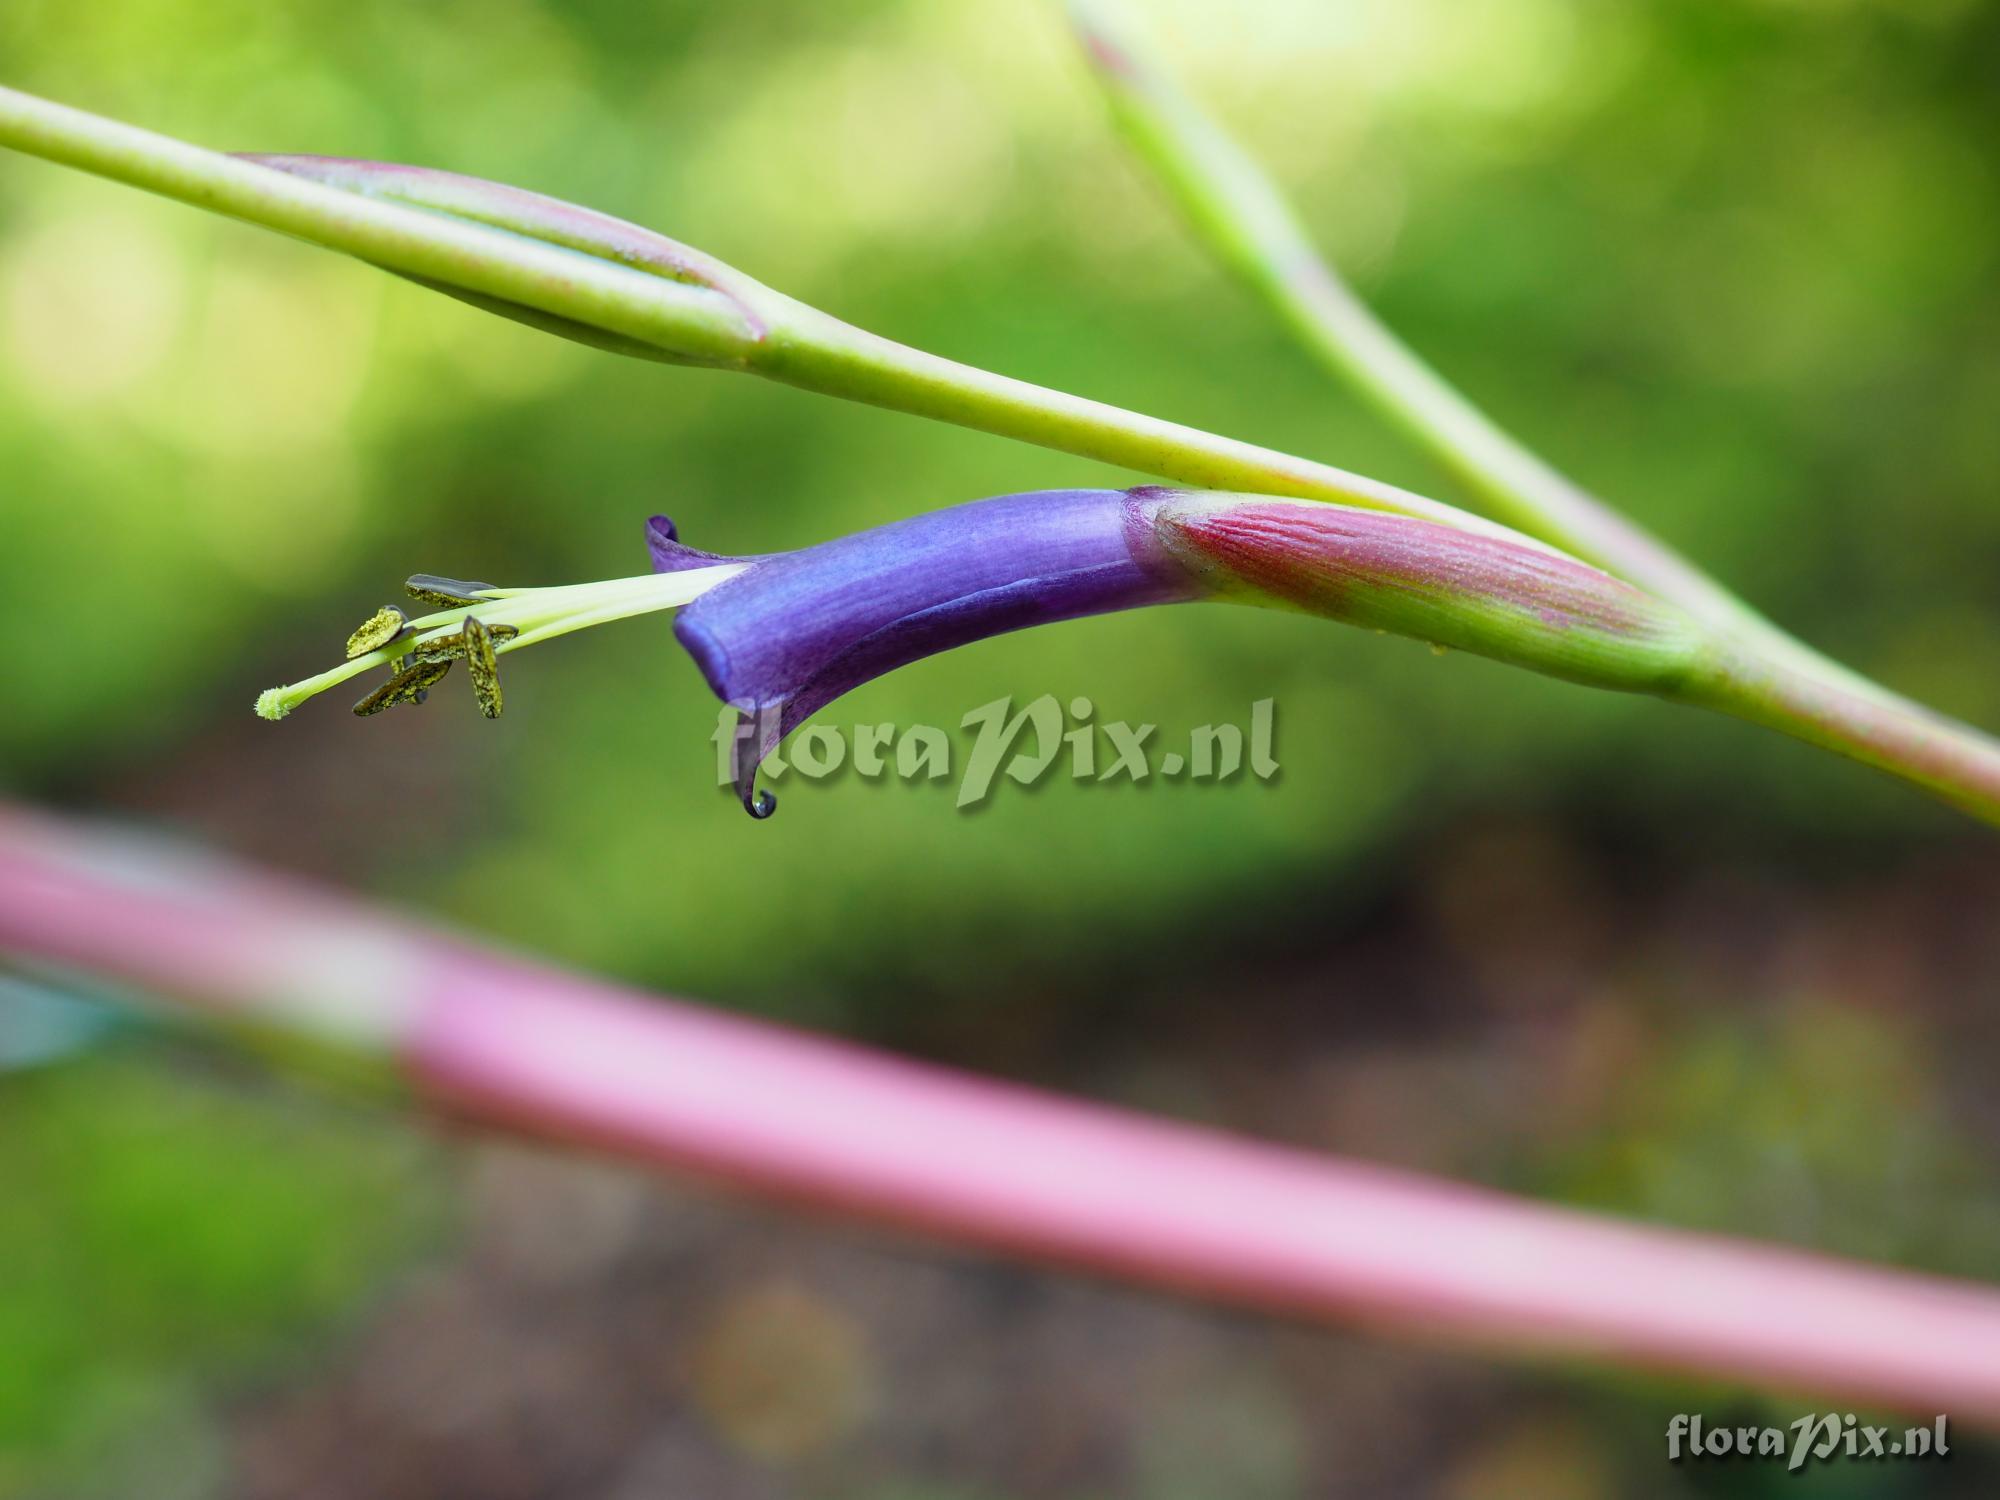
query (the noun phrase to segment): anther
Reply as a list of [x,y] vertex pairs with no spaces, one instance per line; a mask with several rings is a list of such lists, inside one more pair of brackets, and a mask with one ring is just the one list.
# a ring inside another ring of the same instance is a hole
[[[467,657],[467,639],[462,628],[460,632],[426,640],[414,645],[402,659],[405,665],[455,661]],[[497,645],[513,638],[520,633],[518,627],[504,624],[485,626],[483,622],[477,622],[486,630],[491,642]],[[474,623],[469,616],[466,624]]]
[[384,606],[352,633],[346,642],[346,656],[350,660],[371,651],[376,650],[399,638],[407,628],[407,618],[403,611],[394,606]]
[[356,716],[370,716],[396,704],[407,702],[420,703],[427,697],[429,689],[445,676],[451,665],[449,660],[423,662],[398,672],[387,681],[354,705],[353,711]]
[[492,602],[480,596],[494,591],[494,586],[485,583],[457,580],[436,575],[418,574],[406,579],[405,590],[414,600],[446,609]]
[[502,711],[502,696],[494,647],[494,633],[476,617],[468,616],[463,623],[461,631],[461,648],[464,652],[480,712],[487,719],[497,719]]

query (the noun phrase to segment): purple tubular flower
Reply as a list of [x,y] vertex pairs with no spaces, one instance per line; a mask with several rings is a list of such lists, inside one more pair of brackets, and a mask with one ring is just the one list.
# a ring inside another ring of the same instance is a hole
[[[796,551],[765,557],[680,611],[674,630],[718,697],[741,713],[733,760],[735,786],[753,817],[769,816],[776,799],[754,788],[757,766],[788,733],[819,708],[869,680],[936,652],[1028,626],[1141,606],[1186,601],[1208,591],[1196,575],[1172,557],[1158,539],[1155,517],[1175,492],[1142,488],[1134,491],[1074,490],[1019,494],[972,502]],[[666,517],[654,517],[647,532],[656,572],[668,572],[733,560],[684,547]]]
[[466,660],[482,713],[499,712],[498,657],[544,639],[635,615],[677,608],[676,634],[719,698],[740,716],[726,770],[747,811],[765,818],[776,800],[754,786],[761,761],[806,718],[856,686],[934,653],[1028,626],[1156,604],[1208,598],[1297,610],[1472,652],[1579,683],[1699,701],[1716,679],[1718,642],[1680,609],[1531,539],[1318,502],[1147,487],[1129,490],[1056,490],[979,500],[790,552],[734,559],[684,546],[665,516],[648,522],[651,575],[550,588],[498,588],[419,575],[407,587],[437,611],[412,620],[382,610],[355,637],[341,666],[258,696],[257,712],[274,720],[330,686],[386,664],[392,676],[355,706],[358,713],[422,699],[455,660]]
[[667,518],[654,517],[647,533],[656,573],[738,562],[749,566],[684,607],[674,629],[717,695],[741,714],[732,759],[734,787],[753,816],[768,816],[776,800],[754,786],[758,766],[782,739],[814,712],[858,685],[933,653],[1027,626],[1142,606],[1209,598],[1296,609],[1462,649],[1589,685],[1672,696],[1705,665],[1706,637],[1684,612],[1598,570],[1525,538],[1515,541],[1409,518],[1313,502],[1147,487],[1129,491],[1067,490],[1012,495],[968,503],[789,553],[735,560],[683,546]]

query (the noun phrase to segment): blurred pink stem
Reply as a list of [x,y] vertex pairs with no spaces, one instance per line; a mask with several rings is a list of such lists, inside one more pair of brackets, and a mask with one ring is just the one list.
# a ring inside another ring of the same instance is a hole
[[393,1060],[417,1090],[454,1111],[854,1218],[897,1224],[952,1241],[1296,1317],[1353,1322],[1527,1352],[1661,1368],[1970,1419],[2000,1419],[2000,1291],[1708,1236],[1638,1226],[1078,1103],[642,995],[479,948],[270,875],[14,809],[0,809],[0,951],[179,997],[216,1015],[333,1038]]

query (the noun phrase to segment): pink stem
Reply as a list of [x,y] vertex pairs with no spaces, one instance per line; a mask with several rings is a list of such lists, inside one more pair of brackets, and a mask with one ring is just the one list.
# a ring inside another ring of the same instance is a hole
[[184,997],[225,1015],[337,1034],[395,1058],[417,1088],[452,1110],[851,1217],[896,1224],[957,1242],[1299,1317],[1357,1322],[1504,1348],[1683,1371],[1966,1418],[2000,1419],[2000,1291],[1715,1237],[1635,1225],[1060,1099],[616,988],[470,945],[273,877],[0,807],[0,951]]

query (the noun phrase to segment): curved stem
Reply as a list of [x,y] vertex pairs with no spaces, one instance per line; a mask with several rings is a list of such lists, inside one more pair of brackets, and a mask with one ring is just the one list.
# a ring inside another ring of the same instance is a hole
[[1016,439],[1202,489],[1232,490],[1338,502],[1441,522],[1465,530],[1535,541],[1458,508],[1333,466],[1024,382],[902,345],[788,299],[789,308],[773,315],[770,339],[754,360],[757,372],[791,385]]
[[1676,698],[1756,723],[1894,775],[1990,825],[2000,826],[2000,740],[1850,675],[1798,666],[1725,638],[1713,675],[1688,685]]
[[0,86],[0,144],[353,255],[380,267],[442,287],[516,305],[658,347],[671,344],[678,357],[699,363],[740,366],[758,331],[739,303],[719,290],[675,281],[494,227],[356,194]]
[[1291,206],[1261,167],[1181,90],[1122,14],[1116,0],[1072,0],[1071,12],[1117,125],[1210,249],[1264,301],[1304,347],[1463,482],[1500,518],[1720,625],[1771,630],[1748,606],[1663,542],[1576,485],[1500,427],[1413,351],[1359,299],[1315,248]]
[[237,1027],[335,1045],[343,1057],[387,1066],[425,1101],[496,1125],[855,1220],[879,1222],[962,1245],[1278,1315],[1544,1358],[1577,1358],[1877,1403],[1928,1417],[2000,1421],[2000,1289],[1713,1236],[1635,1224],[1395,1170],[1245,1140],[911,1062],[531,964],[250,869],[0,806],[0,953],[139,987]]

